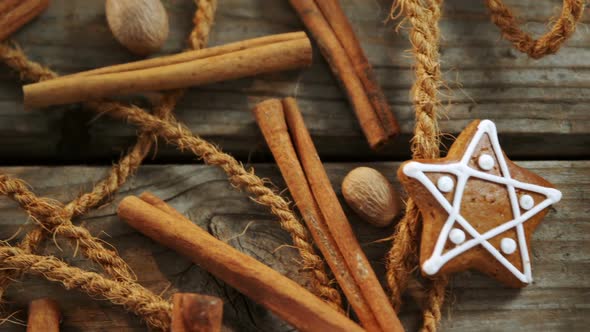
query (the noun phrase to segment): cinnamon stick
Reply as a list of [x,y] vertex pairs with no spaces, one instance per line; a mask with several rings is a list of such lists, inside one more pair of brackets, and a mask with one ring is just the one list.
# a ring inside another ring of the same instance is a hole
[[212,57],[239,51],[245,50],[250,48],[288,41],[303,39],[307,38],[304,31],[288,33],[277,34],[230,43],[225,45],[184,52],[172,55],[159,57],[122,64],[105,67],[82,72],[65,76],[61,76],[61,79],[77,76],[92,76],[102,74],[119,73],[136,70],[159,67]]
[[337,0],[290,0],[291,4],[313,36],[336,77],[343,86],[345,90],[371,148],[377,149],[399,134],[399,126],[381,89],[377,83],[373,71],[353,29]]
[[2,0],[0,3],[0,42],[4,40],[27,23],[42,13],[50,4],[50,0]]
[[342,253],[338,247],[314,198],[292,143],[289,135],[281,101],[277,99],[270,99],[256,105],[252,111],[285,181],[294,200],[317,246],[322,253],[340,286],[364,328],[370,331],[381,331],[378,323],[362,294],[361,290],[351,274]]
[[[167,213],[171,207],[161,208],[167,204],[152,195],[142,195],[143,200],[133,196],[126,197],[118,206],[118,215],[131,226],[152,239],[190,258],[194,262],[228,284],[267,308],[292,325],[302,331],[363,331],[360,327],[296,283],[251,257],[242,253],[225,243],[217,239],[178,213]],[[159,201],[157,205],[149,204],[155,200]]]
[[386,133],[389,138],[396,136],[399,132],[399,126],[388,103],[387,99],[377,81],[373,70],[351,25],[338,1],[340,0],[323,0],[315,2],[330,25],[352,62],[355,70],[365,89],[366,93],[370,100],[376,113],[379,118]]
[[59,325],[61,317],[59,306],[55,301],[49,298],[41,298],[29,302],[27,328],[27,332],[59,332]]
[[[195,59],[179,62],[174,57],[171,64],[166,64],[170,59],[153,60],[147,64],[140,64],[137,69],[127,70],[134,66],[103,69],[99,74],[77,75],[23,86],[25,107],[40,107],[100,99],[105,97],[139,92],[174,89],[195,86],[267,73],[304,67],[311,65],[312,53],[310,40],[303,34],[288,36],[279,36],[275,42],[261,44],[259,39],[242,44],[237,50],[227,47],[221,50],[209,49],[192,53]],[[200,52],[206,53],[206,57],[198,56]]]
[[294,99],[288,98],[282,101],[271,100],[258,104],[253,111],[257,121],[295,201],[314,238],[333,271],[340,285],[364,327],[372,331],[403,331],[403,327],[399,321],[353,232],[326,174]]
[[384,331],[403,331],[403,328],[361,247],[356,238],[322,164],[295,100],[291,98],[286,98],[283,103],[288,127],[311,189],[323,215],[328,220],[327,224],[348,263],[351,272],[362,291],[369,305]]
[[216,297],[191,293],[176,293],[173,297],[173,309],[171,327],[171,332],[219,332],[221,329],[223,309],[223,301]]

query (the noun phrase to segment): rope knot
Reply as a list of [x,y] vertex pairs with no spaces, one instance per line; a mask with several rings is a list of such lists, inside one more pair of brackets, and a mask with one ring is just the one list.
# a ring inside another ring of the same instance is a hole
[[548,32],[536,40],[527,33],[521,30],[516,18],[508,7],[500,0],[485,0],[490,13],[492,22],[500,28],[503,37],[512,43],[515,48],[522,52],[527,54],[534,59],[538,59],[550,54],[556,53],[567,39],[568,40],[575,31],[576,25],[582,17],[584,6],[584,0],[563,0],[562,11]]

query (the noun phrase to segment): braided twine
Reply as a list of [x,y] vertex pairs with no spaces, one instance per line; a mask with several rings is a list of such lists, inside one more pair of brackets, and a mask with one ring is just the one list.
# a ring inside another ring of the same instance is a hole
[[[391,11],[391,18],[395,19],[403,15],[411,24],[410,39],[415,60],[414,70],[416,78],[411,90],[411,94],[414,106],[416,121],[412,143],[413,159],[430,159],[440,157],[440,132],[437,119],[437,110],[441,104],[438,98],[438,90],[442,83],[439,48],[440,38],[439,22],[441,17],[442,0],[394,0]],[[508,8],[499,0],[486,0],[493,21],[502,31],[504,38],[513,43],[514,47],[535,59],[557,52],[563,43],[572,35],[583,11],[583,0],[565,0],[561,14],[549,32],[536,40],[519,29],[516,20]],[[418,268],[418,247],[420,235],[420,213],[413,199],[408,199],[404,218],[396,226],[392,247],[388,254],[386,280],[391,293],[391,301],[398,312],[402,304],[402,295],[410,283],[416,283],[412,275]],[[441,318],[441,309],[444,299],[448,278],[443,275],[426,281],[426,297],[423,304],[423,322],[422,331],[435,331]]]
[[[242,164],[210,143],[193,134],[173,117],[172,111],[185,91],[180,90],[167,93],[158,104],[154,106],[153,115],[133,105],[129,106],[114,102],[94,102],[83,104],[87,108],[129,121],[139,127],[139,135],[136,143],[130,150],[91,191],[83,194],[66,204],[48,198],[36,196],[23,181],[4,175],[0,175],[0,194],[10,197],[20,205],[38,225],[26,235],[16,247],[0,246],[0,263],[3,267],[0,277],[0,299],[11,281],[25,274],[39,275],[61,284],[67,289],[79,289],[93,296],[100,296],[140,316],[153,328],[166,331],[170,325],[171,304],[137,283],[135,275],[120,256],[85,228],[72,224],[72,219],[82,216],[90,210],[111,199],[131,175],[135,173],[150,150],[156,137],[162,137],[182,150],[189,150],[204,160],[207,164],[220,166],[227,174],[232,184],[249,192],[257,202],[269,207],[272,213],[278,216],[281,226],[289,232],[302,257],[302,264],[311,274],[311,291],[339,310],[341,306],[340,294],[331,284],[331,280],[326,272],[323,260],[318,256],[312,244],[310,235],[293,213],[287,201],[265,186],[264,181],[255,175],[253,170],[246,170]],[[39,245],[48,234],[64,237],[74,242],[85,256],[102,267],[107,277],[70,266],[55,257],[35,255]],[[38,63],[29,60],[20,48],[0,44],[0,58],[6,65],[19,72],[22,80],[32,82],[42,81],[59,77],[56,73]],[[199,49],[206,46],[217,5],[217,0],[195,0],[197,8],[194,18],[194,28],[188,39],[189,49]]]
[[490,13],[492,22],[500,28],[503,37],[512,43],[515,48],[535,59],[539,59],[547,55],[556,53],[564,42],[570,38],[582,16],[584,7],[584,0],[563,0],[562,11],[548,32],[536,40],[528,34],[520,29],[517,20],[508,7],[500,0],[485,0],[487,6]]

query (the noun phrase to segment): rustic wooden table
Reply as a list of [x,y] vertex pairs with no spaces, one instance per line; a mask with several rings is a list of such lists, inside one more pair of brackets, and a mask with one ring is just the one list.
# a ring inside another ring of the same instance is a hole
[[[491,23],[481,1],[451,0],[444,3],[442,64],[449,89],[443,91],[450,103],[440,122],[443,131],[454,135],[473,119],[484,118],[495,120],[504,149],[512,159],[552,181],[565,194],[535,233],[532,247],[534,284],[522,290],[507,289],[479,273],[460,273],[452,279],[444,312],[442,331],[583,331],[590,325],[590,111],[590,35],[584,25],[557,55],[534,61],[512,49]],[[394,175],[400,161],[409,158],[408,142],[414,124],[409,92],[413,77],[406,30],[395,35],[392,24],[385,24],[391,0],[341,0],[401,124],[403,133],[393,146],[379,153],[369,151],[348,103],[318,52],[310,70],[269,75],[191,89],[175,113],[196,133],[211,140],[283,189],[284,184],[249,111],[255,103],[271,96],[296,95],[336,190],[347,171],[360,164],[379,169],[398,186]],[[151,190],[219,238],[300,282],[305,275],[298,270],[298,257],[287,235],[268,211],[231,187],[220,169],[199,165],[192,155],[183,154],[161,143],[156,156],[127,184],[112,204],[103,207],[77,221],[114,246],[135,271],[141,283],[156,292],[194,291],[220,296],[225,300],[224,325],[227,331],[289,331],[290,327],[262,308],[178,255],[131,230],[115,216],[115,206],[123,196]],[[22,96],[15,74],[6,68],[0,68],[0,172],[24,178],[38,194],[61,200],[71,199],[104,176],[111,164],[134,143],[136,128],[71,106],[44,111],[23,111]],[[133,60],[131,56],[115,42],[106,25],[103,1],[54,0],[48,12],[14,36],[27,54],[61,73],[68,73]],[[146,330],[140,319],[103,300],[96,300],[38,278],[27,278],[12,285],[6,295],[10,310],[22,310],[31,299],[48,295],[59,301],[64,313],[64,331],[125,331]],[[211,45],[304,28],[286,1],[250,0],[220,0]],[[510,4],[521,16],[527,30],[538,35],[547,29],[546,19],[557,14],[561,1],[510,0]],[[171,35],[163,53],[179,51],[192,24],[193,1],[165,0],[171,23]],[[390,236],[393,230],[368,227],[349,212],[359,238],[379,275],[384,276],[384,255],[389,245],[373,241]],[[10,200],[0,198],[0,239],[8,238],[27,223],[27,216]],[[78,256],[71,258],[73,249],[63,242],[61,252],[49,240],[43,251],[62,257],[69,263],[93,270],[97,269]],[[419,324],[419,308],[408,298],[400,316],[409,331],[415,331]],[[19,331],[25,328],[6,322],[0,326],[0,331]]]

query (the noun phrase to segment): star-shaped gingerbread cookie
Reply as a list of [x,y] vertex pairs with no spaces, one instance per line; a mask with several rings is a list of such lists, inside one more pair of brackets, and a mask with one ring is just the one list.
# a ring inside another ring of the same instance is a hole
[[494,123],[488,120],[476,121],[470,124],[455,141],[445,158],[429,160],[416,160],[403,163],[398,172],[399,179],[420,210],[423,220],[423,229],[420,252],[420,262],[424,275],[446,274],[471,269],[476,269],[512,287],[523,287],[532,282],[530,255],[530,239],[533,232],[548,211],[549,206],[561,200],[561,192],[555,189],[548,181],[508,160],[500,147]]

